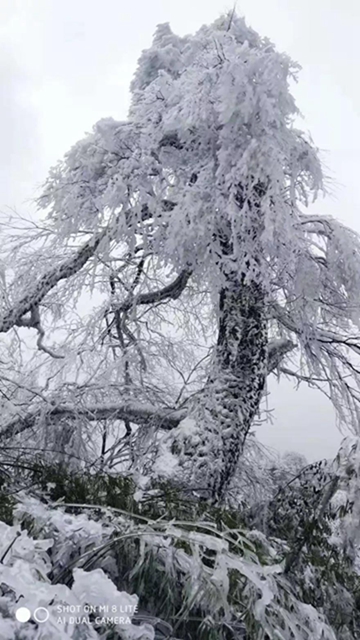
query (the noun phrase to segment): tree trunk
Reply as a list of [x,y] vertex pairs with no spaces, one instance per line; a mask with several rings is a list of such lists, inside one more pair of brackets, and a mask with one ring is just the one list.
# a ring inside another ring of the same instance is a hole
[[212,502],[218,503],[222,501],[233,477],[247,436],[260,405],[267,373],[267,317],[265,292],[262,283],[262,258],[259,238],[263,228],[263,219],[259,199],[265,195],[265,188],[261,185],[253,186],[251,202],[247,201],[245,209],[243,192],[239,186],[238,196],[239,214],[244,216],[240,245],[244,256],[244,271],[238,269],[229,227],[218,232],[217,237],[220,248],[219,264],[223,283],[219,293],[219,313],[218,336],[213,368],[207,389],[196,417],[198,424],[198,436],[194,448],[196,485],[206,490],[206,495],[211,497]]
[[221,290],[219,305],[220,314],[216,361],[218,377],[213,383],[215,406],[215,416],[219,423],[222,436],[222,457],[221,469],[216,485],[212,488],[213,498],[218,499],[222,498],[233,476],[247,436],[260,405],[267,373],[267,325],[264,293],[259,283],[251,281],[247,283],[244,274],[240,280],[230,281],[228,287]]

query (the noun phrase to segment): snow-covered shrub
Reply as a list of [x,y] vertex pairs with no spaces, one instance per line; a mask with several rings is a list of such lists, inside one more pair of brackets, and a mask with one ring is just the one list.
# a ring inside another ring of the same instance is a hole
[[[34,539],[18,526],[10,526],[0,522],[0,552],[1,556],[0,573],[0,639],[5,640],[47,640],[99,640],[106,637],[114,638],[114,634],[97,633],[96,628],[103,628],[104,624],[94,616],[91,622],[89,613],[93,610],[99,618],[118,617],[114,626],[119,638],[126,640],[154,640],[154,631],[149,625],[140,627],[132,624],[131,619],[137,607],[137,596],[118,591],[115,586],[100,568],[88,573],[79,568],[73,568],[71,588],[60,582],[51,582],[48,577],[52,570],[54,561],[47,552],[54,546],[54,538]],[[66,543],[71,540],[71,531],[65,515],[61,528],[63,534],[62,541],[66,558]],[[27,608],[32,615],[28,623],[16,620],[16,612],[21,607]],[[91,535],[97,523],[88,521]],[[100,608],[104,605],[108,605],[108,610],[102,614]],[[77,522],[82,526],[83,517]],[[52,515],[56,521],[55,511]],[[56,562],[61,563],[58,557]]]
[[[180,520],[176,518],[176,511],[183,508],[170,492],[163,506],[163,515],[154,519],[104,506],[51,504],[46,505],[33,498],[24,497],[15,510],[15,520],[30,528],[35,537],[52,541],[48,551],[54,584],[65,585],[68,590],[77,571],[103,571],[114,580],[113,588],[139,594],[139,606],[150,618],[168,621],[173,628],[171,637],[197,637],[201,631],[204,638],[228,639],[245,630],[249,639],[281,638],[285,640],[336,639],[348,637],[335,632],[321,606],[316,608],[308,597],[317,581],[317,564],[309,546],[297,571],[287,572],[285,563],[291,551],[287,539],[273,538],[255,530],[250,531],[240,527],[226,510],[207,509],[198,520],[191,511],[191,519]],[[325,568],[331,554],[324,545],[324,557],[319,566],[325,583],[318,586],[317,600],[326,593],[336,602],[336,595],[343,591],[341,602],[336,604],[338,612],[354,601],[345,586],[341,587],[341,574],[337,583],[331,581]],[[349,619],[341,622],[345,629],[351,627],[351,613]],[[172,501],[173,517],[170,521],[164,514],[171,509]],[[158,515],[161,507],[154,505],[154,512]],[[339,573],[344,568],[338,563]]]

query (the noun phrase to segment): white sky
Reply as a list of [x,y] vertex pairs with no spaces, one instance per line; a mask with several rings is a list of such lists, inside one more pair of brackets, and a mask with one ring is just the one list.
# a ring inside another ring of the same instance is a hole
[[[162,22],[170,22],[173,30],[181,35],[195,31],[204,23],[212,22],[219,14],[232,8],[232,0],[200,0],[192,1],[140,0],[132,2],[128,0],[0,0],[0,208],[12,207],[26,215],[32,209],[29,199],[33,198],[49,167],[99,119],[108,116],[125,120],[129,101],[128,86],[141,50],[150,45],[155,26]],[[332,196],[316,205],[325,213],[334,215],[360,232],[360,39],[360,3],[356,0],[245,0],[237,3],[237,11],[246,17],[248,23],[261,34],[267,36],[303,66],[294,94],[305,117],[303,128],[310,131],[316,145],[321,149],[327,172],[333,179]],[[334,425],[333,412],[327,401],[317,392],[308,390],[293,392],[293,384],[271,385],[273,392],[269,400],[269,408],[274,408],[274,424],[262,427],[259,434],[263,441],[282,450],[294,449],[303,452],[308,458],[333,456],[341,438]]]

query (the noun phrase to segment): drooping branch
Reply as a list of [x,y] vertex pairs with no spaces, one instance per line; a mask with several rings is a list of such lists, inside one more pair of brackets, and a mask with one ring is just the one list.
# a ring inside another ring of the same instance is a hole
[[[91,422],[109,419],[120,420],[142,426],[153,425],[164,431],[169,431],[176,428],[188,415],[187,407],[180,409],[175,408],[171,409],[156,407],[149,405],[126,403],[122,404],[102,405],[72,406],[66,403],[55,406],[46,397],[42,396],[43,401],[48,403],[48,409],[43,410],[45,405],[40,409],[15,418],[0,430],[0,438],[7,439],[34,427],[38,421],[45,418],[47,422],[65,417],[74,419],[81,418]],[[268,375],[274,370],[284,356],[296,346],[288,340],[274,340],[269,343]]]
[[18,417],[5,426],[0,432],[0,438],[10,438],[29,429],[34,427],[39,420],[45,419],[48,423],[55,419],[59,419],[67,417],[73,419],[82,418],[90,422],[99,421],[108,419],[129,421],[141,426],[154,425],[166,431],[173,429],[187,416],[187,410],[179,410],[159,409],[149,405],[144,405],[127,403],[122,405],[101,405],[82,407],[73,406],[65,404],[52,407],[46,412],[40,410],[30,413],[23,417]]
[[32,289],[20,298],[9,311],[8,310],[0,320],[0,333],[6,333],[14,326],[30,326],[23,318],[24,315],[31,313],[32,309],[37,307],[47,294],[62,280],[67,279],[79,272],[89,259],[93,257],[102,240],[109,234],[109,228],[106,229],[95,235],[72,256],[69,259],[42,276]]
[[[339,344],[350,349],[357,355],[360,355],[360,336],[346,336],[336,332],[324,329],[318,325],[314,326],[308,325],[307,330],[308,341],[315,341],[323,345]],[[304,332],[304,328],[298,325],[289,311],[288,311],[279,304],[274,302],[271,306],[271,316],[282,326],[296,335],[299,336]]]
[[305,323],[289,310],[274,302],[271,307],[272,317],[278,322],[279,326],[284,328],[297,339],[298,343],[306,357],[306,364],[301,366],[297,372],[281,366],[279,371],[294,378],[299,382],[304,382],[319,389],[334,405],[339,422],[357,431],[360,400],[358,382],[360,371],[358,360],[360,353],[360,336],[352,334],[345,335],[341,330],[323,328],[321,323]]

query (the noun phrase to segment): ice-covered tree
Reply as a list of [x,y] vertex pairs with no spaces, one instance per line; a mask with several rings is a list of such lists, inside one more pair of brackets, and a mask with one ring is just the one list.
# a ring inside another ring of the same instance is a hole
[[[79,597],[69,583],[85,570],[95,570],[110,593],[142,591],[142,598],[153,614],[176,621],[184,637],[197,637],[206,626],[209,638],[226,639],[246,635],[252,640],[282,638],[289,640],[354,640],[360,628],[356,607],[358,595],[358,440],[345,442],[336,460],[307,465],[299,456],[289,455],[282,462],[268,456],[253,437],[257,421],[265,418],[266,377],[275,373],[319,388],[332,400],[340,422],[357,434],[359,405],[360,236],[335,220],[307,209],[325,182],[315,147],[296,126],[299,113],[289,90],[298,67],[232,13],[186,37],[175,36],[167,24],[157,27],[152,46],[142,53],[131,87],[131,107],[126,122],[103,119],[52,169],[38,201],[39,217],[31,223],[16,216],[2,224],[0,331],[3,335],[0,357],[0,515],[6,522],[0,572],[6,621],[24,588],[17,573],[16,557],[32,578],[26,587],[34,603],[39,603],[39,581],[52,582],[46,603],[52,602],[58,584],[67,603]],[[42,573],[41,581],[25,549],[47,549],[53,544],[51,559],[35,560]],[[14,528],[20,522],[35,537],[50,537],[54,543],[32,543]],[[161,598],[154,603],[153,592],[162,580]],[[103,630],[94,627],[84,638],[97,637]],[[76,512],[65,520],[64,508]],[[80,511],[87,510],[93,519],[89,522]],[[106,570],[115,587],[102,574]]]
[[[12,338],[11,358],[17,358],[14,336],[17,327],[32,329],[37,335],[39,382],[28,384],[24,370],[17,382],[5,378],[5,386],[13,386],[3,426],[4,437],[37,424],[70,424],[70,435],[77,419],[83,438],[89,422],[122,419],[130,443],[133,425],[138,425],[135,448],[141,449],[141,438],[154,441],[158,430],[175,428],[185,417],[191,418],[182,441],[181,467],[196,488],[202,486],[215,502],[223,499],[232,480],[250,430],[260,410],[267,375],[275,370],[317,386],[331,397],[340,419],[357,430],[359,372],[356,362],[359,350],[360,243],[357,234],[331,218],[305,211],[322,187],[323,177],[316,150],[294,123],[298,111],[288,87],[298,67],[234,15],[223,17],[191,36],[177,37],[167,24],[158,26],[151,48],[142,52],[131,88],[132,98],[128,121],[102,120],[51,171],[37,205],[45,212],[35,229],[5,235],[9,250],[4,260],[1,331]],[[30,412],[18,412],[27,386],[34,405]],[[84,298],[92,296],[84,321]],[[51,374],[51,380],[42,391],[41,379]],[[34,381],[34,360],[29,371]],[[108,427],[100,426],[105,439]]]

